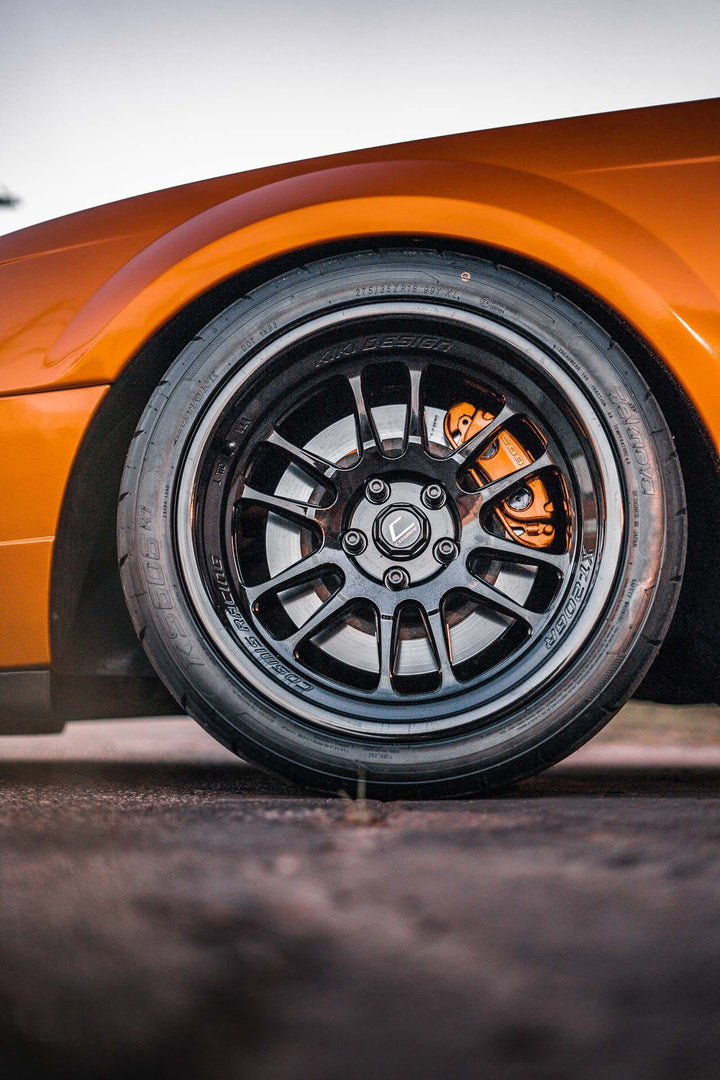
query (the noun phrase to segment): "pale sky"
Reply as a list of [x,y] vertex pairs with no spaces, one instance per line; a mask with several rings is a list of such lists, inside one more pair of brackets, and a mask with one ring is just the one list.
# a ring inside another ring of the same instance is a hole
[[172,0],[0,0],[0,182],[24,200],[17,210],[0,209],[0,234],[89,206],[180,183],[299,158],[401,140],[565,116],[720,95],[720,0],[459,0],[451,5],[421,0],[367,0],[353,4],[323,0]]

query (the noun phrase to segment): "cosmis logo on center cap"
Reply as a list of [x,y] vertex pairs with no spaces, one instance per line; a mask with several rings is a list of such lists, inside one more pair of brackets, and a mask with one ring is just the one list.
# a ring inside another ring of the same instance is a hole
[[414,516],[407,512],[400,511],[397,515],[387,522],[387,530],[391,542],[394,546],[407,547],[419,532],[420,528],[419,522]]
[[379,522],[379,538],[385,548],[391,551],[406,551],[415,547],[424,537],[424,522],[420,515],[410,507],[396,506],[388,509],[382,516]]

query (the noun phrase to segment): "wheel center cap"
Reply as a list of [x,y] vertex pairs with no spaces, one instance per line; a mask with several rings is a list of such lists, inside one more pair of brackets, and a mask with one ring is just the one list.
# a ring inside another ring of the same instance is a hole
[[424,549],[429,539],[429,524],[424,514],[407,504],[396,504],[387,508],[376,518],[374,536],[377,546],[393,559],[414,557]]

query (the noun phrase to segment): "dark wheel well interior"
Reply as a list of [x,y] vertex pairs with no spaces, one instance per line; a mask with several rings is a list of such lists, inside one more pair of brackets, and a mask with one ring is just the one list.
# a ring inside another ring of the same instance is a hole
[[231,302],[271,278],[306,261],[370,247],[445,247],[506,265],[567,296],[605,328],[633,359],[658,399],[675,438],[686,487],[689,521],[688,559],[680,601],[665,642],[637,694],[654,700],[687,703],[720,699],[720,606],[707,602],[720,586],[720,570],[715,554],[714,535],[720,516],[720,461],[689,399],[666,367],[628,323],[577,284],[543,266],[506,252],[425,237],[381,238],[305,250],[246,271],[202,296],[174,317],[142,347],[110,389],[84,437],[68,483],[56,539],[51,588],[51,633],[53,684],[56,709],[63,719],[107,715],[147,715],[178,710],[149,665],[127,614],[117,566],[115,515],[124,460],[142,411],[167,367],[200,329]]

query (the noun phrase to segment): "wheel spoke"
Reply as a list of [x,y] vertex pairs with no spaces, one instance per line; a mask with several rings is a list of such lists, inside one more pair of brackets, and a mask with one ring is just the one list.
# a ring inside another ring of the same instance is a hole
[[553,465],[553,461],[548,453],[544,452],[534,461],[505,476],[489,482],[480,489],[478,495],[482,500],[483,504],[504,499],[516,486],[524,481],[537,475],[537,473]]
[[302,584],[317,577],[321,569],[332,567],[332,560],[327,558],[323,552],[315,552],[280,571],[259,585],[244,587],[249,603],[253,604],[264,595],[270,592],[275,592]]
[[379,668],[379,680],[376,692],[389,692],[393,691],[392,681],[397,660],[397,608],[392,616],[384,618],[378,609],[376,613],[376,621],[378,640]]
[[453,668],[448,629],[444,618],[439,609],[433,612],[423,611],[423,618],[431,647],[435,655],[438,665],[442,689],[460,685]]
[[284,517],[301,522],[312,523],[315,519],[316,513],[320,508],[309,504],[274,494],[267,494],[245,483],[239,497],[238,502],[258,504]]
[[383,450],[380,438],[373,420],[370,408],[367,404],[362,386],[361,376],[359,375],[349,376],[348,380],[354,399],[357,433],[360,454],[361,458],[368,444],[373,445],[382,454]]
[[567,571],[570,561],[570,553],[557,553],[538,548],[527,547],[509,539],[499,537],[488,531],[483,531],[476,541],[468,544],[468,554],[479,552],[498,555],[506,560],[543,566],[549,566],[563,573]]
[[495,439],[502,428],[518,414],[506,404],[498,413],[484,428],[471,438],[457,447],[450,458],[460,465],[464,465],[480,456]]
[[308,637],[314,634],[335,617],[348,604],[348,598],[340,588],[333,595],[317,608],[315,612],[299,627],[281,642],[285,648],[294,652],[299,644]]
[[424,600],[427,607],[435,608],[442,605],[444,598],[450,593],[467,587],[469,582],[473,580],[467,568],[465,555],[462,553],[436,577],[427,583],[424,587]]
[[404,445],[406,450],[410,443],[414,442],[420,444],[424,447],[426,443],[426,435],[423,411],[421,401],[421,383],[424,369],[410,365],[408,372],[410,383],[410,392],[406,415]]
[[274,429],[265,441],[283,450],[296,462],[301,464],[312,472],[316,473],[325,479],[338,469],[334,464],[287,439]]
[[533,634],[544,619],[545,615],[531,611],[531,610],[508,596],[488,583],[485,579],[474,577],[468,585],[468,589],[475,597],[486,603],[501,614],[509,616],[524,623]]

